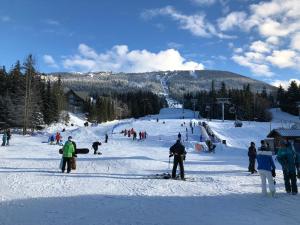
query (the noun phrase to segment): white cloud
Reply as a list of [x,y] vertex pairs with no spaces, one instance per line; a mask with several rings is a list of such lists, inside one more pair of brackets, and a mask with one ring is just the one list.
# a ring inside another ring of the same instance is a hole
[[56,20],[52,19],[48,19],[44,20],[45,23],[49,25],[53,25],[56,26],[60,25],[60,22]]
[[291,50],[276,50],[274,51],[273,51],[272,55],[269,56],[265,59],[270,62],[274,65],[280,68],[284,68],[295,67],[296,65],[295,58],[297,53]]
[[242,26],[247,16],[248,15],[244,12],[232,12],[225,17],[219,19],[218,21],[218,25],[221,31],[226,31],[230,30],[236,26]]
[[167,44],[167,45],[169,48],[178,49],[182,48],[184,46],[182,44],[175,42],[170,42],[168,43]]
[[234,61],[240,65],[247,67],[256,75],[260,76],[271,77],[274,75],[270,70],[271,69],[267,66],[269,65],[261,64],[260,64],[252,62],[253,59],[248,57],[250,56],[248,55],[249,56],[234,55],[232,58]]
[[177,50],[171,49],[164,50],[157,53],[154,53],[147,50],[132,50],[130,51],[126,45],[119,45],[113,46],[110,50],[103,53],[98,53],[90,47],[84,44],[80,44],[78,48],[79,53],[75,55],[67,57],[63,60],[63,64],[66,69],[75,70],[82,72],[95,71],[103,71],[126,72],[141,72],[175,70],[200,70],[204,69],[203,64],[192,61],[188,61],[183,57],[180,54]]
[[291,31],[291,27],[289,25],[283,24],[279,22],[268,18],[261,24],[258,27],[261,34],[266,37],[275,36],[284,36],[288,35]]
[[271,83],[273,86],[279,87],[280,85],[286,90],[287,90],[289,86],[292,81],[296,81],[297,84],[300,85],[300,80],[298,79],[291,79],[289,80],[276,80]]
[[292,38],[291,43],[291,48],[297,50],[299,50],[300,52],[300,32],[296,33]]
[[243,51],[243,49],[241,48],[235,48],[232,50],[236,53],[242,53]]
[[57,68],[58,68],[58,66],[54,59],[51,55],[47,55],[47,54],[43,56],[44,63],[50,67]]
[[256,41],[252,43],[250,47],[250,49],[256,52],[262,53],[269,52],[270,52],[270,50],[269,46],[265,43],[261,41]]
[[215,0],[190,0],[196,4],[201,5],[211,5],[215,3],[217,1]]
[[267,38],[266,42],[273,45],[277,45],[276,46],[280,44],[280,42],[279,38],[275,36],[270,36],[272,37]]
[[1,16],[0,19],[0,21],[5,22],[10,22],[11,21],[11,17],[7,16]]
[[194,35],[200,37],[207,37],[216,36],[220,38],[235,38],[217,31],[213,24],[210,23],[206,21],[204,12],[202,13],[191,15],[186,15],[177,11],[172,6],[168,6],[163,8],[158,9],[148,10],[142,13],[142,17],[148,19],[159,15],[168,16],[175,21],[179,23],[179,27],[184,30],[188,30],[190,32]]

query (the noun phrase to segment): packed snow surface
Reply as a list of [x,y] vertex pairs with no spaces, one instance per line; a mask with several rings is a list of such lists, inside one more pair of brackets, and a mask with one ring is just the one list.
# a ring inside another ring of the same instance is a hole
[[[59,146],[44,143],[52,132],[61,131],[48,128],[45,132],[36,136],[25,136],[13,135],[10,146],[0,148],[0,225],[89,225],[94,224],[117,225],[183,225],[204,224],[217,225],[221,224],[236,225],[296,225],[300,225],[299,196],[291,196],[284,193],[282,171],[277,163],[276,198],[261,195],[259,176],[248,176],[247,168],[248,164],[247,148],[251,140],[257,143],[266,136],[270,129],[270,123],[245,122],[241,128],[235,128],[232,121],[213,121],[207,122],[218,137],[227,140],[228,146],[218,144],[215,154],[194,151],[194,144],[198,143],[201,130],[196,119],[179,119],[182,112],[175,109],[164,109],[161,115],[150,116],[135,120],[131,119],[102,124],[97,127],[82,127],[83,121],[77,118],[77,123],[62,133],[64,140],[71,134],[79,148],[90,148],[93,141],[100,140],[103,144],[99,148],[103,155],[86,154],[77,156],[77,169],[69,174],[62,174],[58,168],[61,157],[58,153]],[[153,179],[148,175],[170,172],[169,155],[169,148],[175,141],[180,131],[188,153],[185,163],[186,177],[192,179],[187,181],[158,179]],[[123,130],[132,128],[138,131],[146,131],[148,135],[146,140],[134,141],[120,133]],[[189,125],[191,120],[195,125],[193,135]],[[105,133],[109,135],[108,143],[103,143]],[[281,124],[271,123],[274,127]],[[55,129],[63,129],[59,125]]]

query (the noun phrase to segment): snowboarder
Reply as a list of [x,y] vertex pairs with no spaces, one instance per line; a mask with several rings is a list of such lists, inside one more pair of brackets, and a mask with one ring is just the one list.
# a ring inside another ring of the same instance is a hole
[[70,173],[71,169],[71,159],[73,156],[75,152],[75,150],[74,146],[72,142],[72,137],[70,136],[69,135],[68,140],[65,144],[63,148],[63,158],[62,173],[64,173],[66,164],[67,164],[67,173]]
[[2,139],[2,146],[5,146],[7,141],[7,133],[8,132],[4,131]]
[[99,153],[97,152],[98,150],[98,146],[102,145],[101,144],[101,142],[97,141],[92,144],[92,148],[94,149],[94,154],[103,154],[100,152]]
[[252,175],[254,173],[258,171],[255,170],[255,166],[256,152],[255,144],[256,143],[252,142],[250,144],[250,148],[249,146],[248,151],[249,162],[248,171],[251,172]]
[[295,195],[298,193],[297,183],[296,172],[296,167],[300,162],[300,158],[298,154],[294,152],[294,151],[290,142],[286,142],[284,140],[280,142],[281,146],[279,149],[277,153],[277,159],[280,164],[281,164],[283,172],[284,177],[285,189],[287,193]]
[[257,153],[258,170],[261,180],[262,193],[266,195],[267,194],[266,181],[268,179],[269,189],[272,197],[273,196],[275,195],[275,187],[273,179],[273,175],[275,178],[275,165],[272,156],[272,152],[267,149],[265,145],[265,141],[263,139],[261,142],[261,146],[258,152]]
[[108,134],[106,132],[105,137],[105,143],[109,142],[108,141]]
[[177,140],[175,144],[170,147],[170,152],[169,157],[175,156],[174,157],[172,174],[172,178],[175,179],[176,177],[176,172],[178,164],[179,164],[180,170],[180,176],[183,181],[184,179],[184,168],[183,161],[185,160],[186,154],[185,147],[181,144],[180,140]]
[[6,145],[9,145],[9,142],[11,138],[11,133],[10,129],[7,129],[7,133],[6,131],[7,135],[7,141]]

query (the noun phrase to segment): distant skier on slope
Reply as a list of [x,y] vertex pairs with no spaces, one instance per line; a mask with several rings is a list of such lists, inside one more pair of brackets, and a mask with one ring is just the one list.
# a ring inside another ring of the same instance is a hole
[[8,132],[4,131],[2,139],[2,146],[5,146],[7,141],[7,133]]
[[6,131],[7,135],[7,141],[6,145],[9,145],[9,142],[11,138],[11,133],[10,129],[7,129],[7,133]]
[[169,157],[175,156],[174,157],[172,174],[172,178],[175,179],[176,177],[176,172],[178,164],[179,164],[180,170],[180,176],[183,181],[184,179],[184,168],[183,161],[185,160],[186,154],[185,148],[181,143],[179,139],[178,139],[175,144],[170,147],[170,153]]
[[109,142],[108,141],[108,134],[106,132],[105,137],[105,143]]

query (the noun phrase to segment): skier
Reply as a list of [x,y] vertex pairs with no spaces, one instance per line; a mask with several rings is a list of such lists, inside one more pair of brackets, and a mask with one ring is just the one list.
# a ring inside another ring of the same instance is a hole
[[272,152],[265,146],[265,142],[263,139],[261,142],[261,147],[260,147],[258,152],[257,153],[258,170],[261,180],[262,193],[266,195],[267,194],[266,181],[267,180],[268,180],[269,188],[272,198],[275,194],[275,187],[273,179],[273,175],[275,178],[275,165],[272,156]]
[[94,149],[94,154],[103,154],[101,152],[97,153],[98,149],[98,146],[102,145],[101,144],[101,142],[97,141],[92,144],[92,148]]
[[133,132],[133,140],[136,140],[137,136],[137,134],[134,130]]
[[70,136],[69,135],[68,140],[65,144],[63,148],[63,158],[62,173],[64,173],[66,164],[67,164],[67,173],[70,173],[71,169],[71,157],[72,159],[74,152],[75,154],[75,149],[73,144],[72,141],[72,137]]
[[284,140],[280,142],[281,146],[278,151],[277,154],[277,159],[280,164],[281,164],[283,172],[284,178],[285,188],[286,192],[290,194],[292,192],[293,195],[296,195],[298,192],[297,184],[296,171],[296,167],[300,162],[300,158],[298,154],[293,151],[295,150],[293,150],[290,142],[286,142]]
[[55,137],[56,141],[56,143],[58,146],[61,138],[61,136],[59,132],[58,132],[57,132]]
[[250,144],[250,148],[249,146],[248,151],[249,162],[248,171],[251,172],[252,175],[254,173],[258,171],[255,170],[255,166],[256,152],[255,144],[256,143],[252,142]]
[[5,146],[7,141],[7,133],[8,132],[4,131],[2,139],[2,146]]
[[105,137],[105,143],[109,142],[108,141],[108,134],[106,132]]
[[6,131],[7,135],[7,141],[6,145],[9,145],[9,142],[11,138],[11,133],[10,129],[7,129],[7,133]]
[[176,172],[178,164],[179,164],[180,170],[180,176],[182,180],[185,180],[184,175],[184,168],[183,161],[185,160],[186,154],[185,147],[181,144],[180,139],[178,139],[175,144],[170,147],[170,153],[169,157],[175,156],[174,157],[172,174],[172,178],[175,179],[176,177]]
[[178,140],[181,140],[181,133],[179,131],[178,136]]

